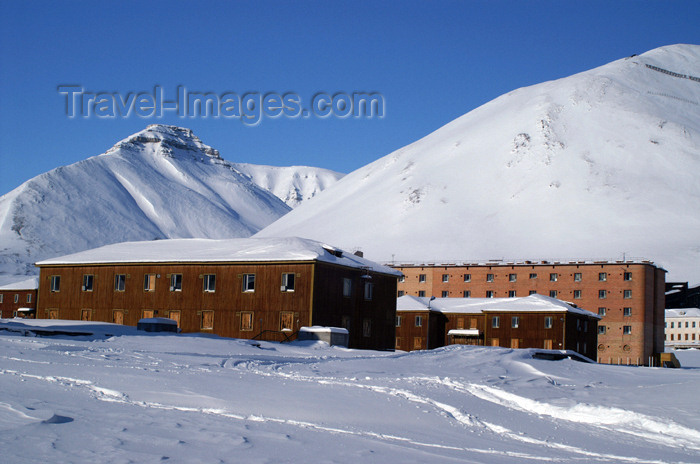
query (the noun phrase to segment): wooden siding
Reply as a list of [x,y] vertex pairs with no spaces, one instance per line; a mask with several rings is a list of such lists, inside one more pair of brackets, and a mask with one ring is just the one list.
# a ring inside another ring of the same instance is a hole
[[[17,290],[0,290],[0,301],[0,318],[10,318],[15,317],[16,313],[19,308],[36,308],[38,291],[33,289],[19,289]],[[17,302],[14,301],[16,297]]]

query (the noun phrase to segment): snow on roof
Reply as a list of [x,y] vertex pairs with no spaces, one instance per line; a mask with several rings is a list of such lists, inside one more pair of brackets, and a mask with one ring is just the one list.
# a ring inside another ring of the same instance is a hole
[[679,318],[696,317],[700,317],[700,308],[676,308],[672,309],[665,309],[665,318]]
[[[562,301],[542,295],[535,294],[525,297],[511,298],[436,298],[430,301],[430,309],[443,313],[471,313],[475,314],[492,311],[513,311],[556,312],[562,311],[580,314],[601,319],[598,315],[584,309],[574,307]],[[397,311],[410,311],[427,310],[429,298],[405,295],[397,299]]]
[[176,239],[118,243],[38,262],[37,266],[92,264],[145,263],[184,263],[193,262],[202,263],[302,261],[318,261],[350,267],[370,270],[375,272],[397,276],[402,276],[401,272],[317,241],[296,237],[282,237],[280,238],[243,238],[216,240],[212,239]]
[[20,280],[7,284],[0,286],[0,290],[31,290],[38,289],[38,277],[27,278]]
[[299,332],[318,333],[330,333],[349,334],[348,330],[344,328],[324,326],[307,326],[299,328]]

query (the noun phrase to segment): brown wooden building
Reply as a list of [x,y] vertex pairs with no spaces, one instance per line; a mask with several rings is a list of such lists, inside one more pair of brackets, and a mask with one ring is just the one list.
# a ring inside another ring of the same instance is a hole
[[25,317],[34,317],[36,312],[37,297],[38,289],[38,280],[35,276],[34,278],[23,279],[16,282],[0,286],[0,318]]
[[404,296],[397,298],[396,349],[408,351],[419,349],[431,349],[446,345],[461,344],[518,348],[535,348],[561,350],[571,350],[595,360],[596,354],[597,327],[599,316],[555,299],[539,295],[519,298],[435,298]]
[[394,325],[398,271],[314,241],[296,238],[218,240],[188,239],[122,243],[39,262],[40,278],[37,317],[104,321],[135,326],[140,318],[164,317],[176,320],[182,332],[207,332],[226,337],[280,340],[293,336],[302,326],[329,326],[349,329],[349,347],[368,349],[394,349]]
[[593,358],[602,363],[648,365],[655,355],[664,351],[664,308],[665,270],[648,261],[620,261],[518,262],[456,263],[394,264],[394,268],[403,272],[405,276],[398,284],[398,295],[431,296],[446,298],[510,298],[539,294],[566,301],[596,313],[602,317],[598,327],[597,355]]

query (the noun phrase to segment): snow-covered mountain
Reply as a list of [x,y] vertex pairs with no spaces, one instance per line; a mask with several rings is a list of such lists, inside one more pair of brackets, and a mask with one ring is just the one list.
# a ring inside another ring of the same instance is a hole
[[510,92],[470,112],[420,140],[359,169],[260,232],[258,236],[296,235],[329,242],[345,248],[361,247],[372,259],[449,261],[500,258],[526,259],[549,258],[598,258],[647,257],[669,270],[668,279],[700,281],[700,72],[700,45],[673,45],[625,58],[586,72]]
[[302,166],[292,166],[282,167],[241,163],[232,163],[233,167],[246,175],[257,185],[270,191],[292,208],[299,206],[303,202],[310,199],[342,178],[344,174],[321,168]]
[[206,145],[188,129],[171,126],[153,125],[121,141],[105,153],[71,165],[55,169],[32,179],[0,198],[0,273],[18,275],[36,272],[32,263],[42,259],[121,241],[198,237],[205,238],[228,238],[249,236],[288,212],[290,208],[270,192],[258,186],[219,155],[218,151]]

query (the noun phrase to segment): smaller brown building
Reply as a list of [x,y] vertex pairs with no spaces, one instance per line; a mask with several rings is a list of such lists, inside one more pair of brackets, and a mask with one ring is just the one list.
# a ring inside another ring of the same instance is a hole
[[409,351],[419,349],[430,349],[453,344],[462,344],[519,348],[534,348],[575,351],[591,359],[596,360],[597,326],[600,316],[552,298],[536,294],[527,297],[517,298],[426,298],[405,295],[397,299],[396,349]]
[[349,330],[349,347],[368,349],[393,349],[397,283],[400,272],[355,255],[311,240],[290,238],[212,240],[186,239],[120,243],[40,262],[40,280],[37,317],[110,322],[136,326],[141,318],[163,317],[175,320],[183,332],[206,332],[226,337],[273,340],[289,339],[303,326],[341,327]]
[[34,317],[36,310],[38,287],[38,278],[34,277],[33,278],[23,279],[16,282],[0,286],[0,318],[25,317]]

